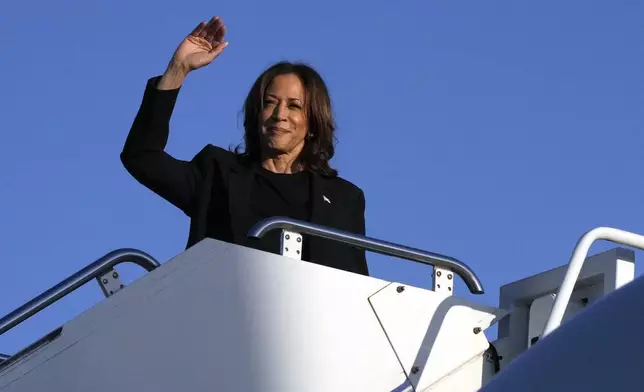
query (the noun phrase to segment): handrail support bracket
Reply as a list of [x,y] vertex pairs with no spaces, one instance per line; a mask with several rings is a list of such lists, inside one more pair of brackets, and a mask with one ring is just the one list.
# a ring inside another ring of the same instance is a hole
[[454,291],[454,273],[450,269],[443,267],[438,267],[434,267],[433,280],[433,291],[444,294],[449,295],[453,295]]
[[289,257],[294,259],[301,260],[302,256],[303,244],[303,236],[299,233],[291,230],[283,229],[281,232],[281,255]]
[[125,286],[120,279],[120,276],[117,271],[110,267],[103,275],[97,277],[96,279],[102,291],[106,298],[108,298],[125,287]]

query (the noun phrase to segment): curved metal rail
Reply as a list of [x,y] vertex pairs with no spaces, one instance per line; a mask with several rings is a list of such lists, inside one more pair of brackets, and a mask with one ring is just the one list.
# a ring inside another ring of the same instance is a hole
[[17,309],[0,319],[0,335],[10,330],[23,321],[33,316],[43,309],[54,303],[66,295],[115,266],[125,262],[131,262],[140,266],[149,272],[160,266],[159,262],[145,252],[135,249],[124,248],[112,251],[41,294]]
[[609,227],[599,227],[585,233],[579,240],[572,254],[565,276],[556,296],[554,304],[546,324],[542,335],[544,337],[556,329],[560,325],[571,297],[573,289],[581,271],[584,262],[591,246],[596,240],[605,240],[625,245],[644,250],[644,236],[637,234]]
[[294,231],[303,234],[307,234],[336,241],[381,254],[393,256],[437,267],[446,268],[451,270],[462,278],[471,293],[478,294],[483,294],[484,290],[480,281],[473,271],[467,265],[456,259],[451,257],[404,246],[359,235],[310,223],[283,217],[274,217],[260,221],[249,230],[248,236],[252,238],[260,238],[270,231],[278,229]]

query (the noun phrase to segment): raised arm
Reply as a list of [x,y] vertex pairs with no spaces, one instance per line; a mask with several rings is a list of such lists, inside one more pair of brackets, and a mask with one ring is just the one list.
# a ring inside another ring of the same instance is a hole
[[194,195],[204,174],[195,157],[192,161],[177,160],[165,151],[169,133],[169,123],[180,88],[189,73],[210,64],[224,49],[227,44],[224,40],[226,29],[221,18],[213,17],[208,23],[202,22],[180,43],[162,76],[149,79],[142,102],[129,133],[121,155],[122,164],[136,180],[191,216]]

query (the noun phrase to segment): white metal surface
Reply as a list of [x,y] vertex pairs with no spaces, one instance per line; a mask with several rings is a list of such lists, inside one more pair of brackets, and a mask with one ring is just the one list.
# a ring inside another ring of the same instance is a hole
[[293,231],[286,230],[282,230],[281,237],[281,254],[288,257],[295,259],[300,260],[302,256],[303,242],[303,238],[301,234]]
[[579,240],[570,260],[567,272],[557,294],[553,308],[544,330],[543,336],[547,335],[560,325],[575,285],[591,245],[598,240],[605,240],[634,247],[640,249],[644,249],[644,236],[609,227],[599,227],[588,232]]
[[416,389],[416,391],[429,392],[457,392],[478,391],[483,384],[493,377],[494,373],[494,365],[489,361],[485,359],[484,355],[477,355],[468,362],[460,365],[435,383],[428,387]]
[[643,390],[644,380],[644,357],[641,352],[644,345],[644,336],[642,329],[644,318],[644,276],[640,277],[604,297],[542,339],[533,347],[517,358],[484,387],[480,392],[570,392],[574,391],[593,392],[609,392],[638,391]]
[[[157,392],[210,390],[271,391],[400,391],[408,385],[407,377],[369,301],[374,294],[389,286],[388,282],[213,240],[205,240],[136,281],[66,324],[59,337],[0,372],[0,390],[15,392],[48,390],[55,391],[84,391],[147,390]],[[407,366],[412,353],[424,352],[410,340],[420,344],[426,325],[403,325],[415,320],[429,320],[433,296],[446,298],[426,290],[412,290],[417,295],[395,299],[395,310],[380,302],[377,306]],[[468,313],[467,302],[448,297],[460,304],[447,314],[448,320],[461,320]],[[414,298],[416,302],[430,302],[405,305],[405,298]]]
[[549,293],[537,298],[532,302],[529,309],[528,330],[528,339],[526,344],[529,347],[536,344],[542,333],[548,316],[551,312],[555,297],[554,293]]
[[[529,347],[538,342],[542,335],[547,319],[550,314],[555,300],[556,294],[550,293],[534,300],[530,306],[529,315],[528,338],[527,346]],[[582,296],[581,298],[576,298],[569,301],[563,321],[573,317],[586,307],[588,298]]]
[[454,295],[454,273],[450,270],[446,268],[442,267],[434,267],[433,280],[433,291],[439,293],[450,295]]
[[[499,304],[500,308],[510,311],[510,316],[499,321],[498,335],[499,340],[493,342],[502,356],[501,367],[503,368],[517,356],[528,348],[530,324],[530,306],[534,300],[550,293],[555,293],[563,280],[568,266],[563,266],[510,283],[501,287]],[[571,298],[574,303],[587,298],[587,304],[591,305],[600,298],[633,279],[634,275],[634,254],[632,250],[621,248],[617,248],[588,257],[580,273]],[[579,307],[573,305],[565,316],[566,320],[571,318]],[[535,335],[539,332],[532,330]]]
[[449,389],[437,388],[432,391],[446,391],[458,385],[458,391],[476,391],[482,386],[482,382],[490,375],[485,375],[484,370],[492,368],[483,366],[483,354],[490,347],[483,331],[507,312],[495,308],[472,304],[463,299],[413,287],[391,284],[373,295],[369,300],[384,330],[413,386],[419,391],[432,386],[436,387],[446,377],[462,369],[461,377],[451,379]]

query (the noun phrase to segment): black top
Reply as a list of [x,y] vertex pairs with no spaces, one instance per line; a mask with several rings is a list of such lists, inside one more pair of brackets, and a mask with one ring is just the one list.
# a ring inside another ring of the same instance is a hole
[[[186,247],[190,247],[207,237],[242,245],[279,252],[279,230],[259,243],[248,238],[248,229],[263,217],[282,215],[324,226],[363,235],[365,234],[365,200],[363,191],[355,185],[337,176],[330,177],[311,172],[283,175],[269,172],[241,161],[230,151],[208,144],[190,160],[177,159],[165,151],[170,129],[170,119],[180,90],[157,90],[156,86],[159,76],[148,81],[141,104],[121,153],[121,160],[128,172],[142,184],[184,212],[190,219],[190,228]],[[359,274],[369,275],[364,251],[336,241],[309,235],[304,242],[306,252],[302,258],[310,262]]]
[[[254,224],[263,219],[278,216],[282,216],[304,221],[310,221],[311,212],[310,193],[310,172],[304,171],[293,174],[282,174],[269,171],[258,165],[254,170],[253,182],[251,186],[250,205],[247,226],[248,231]],[[249,240],[249,245],[255,248],[274,253],[280,253],[280,239],[281,233],[278,229],[269,233],[258,242]],[[309,255],[306,237],[303,242],[303,250],[302,259],[309,260]]]

